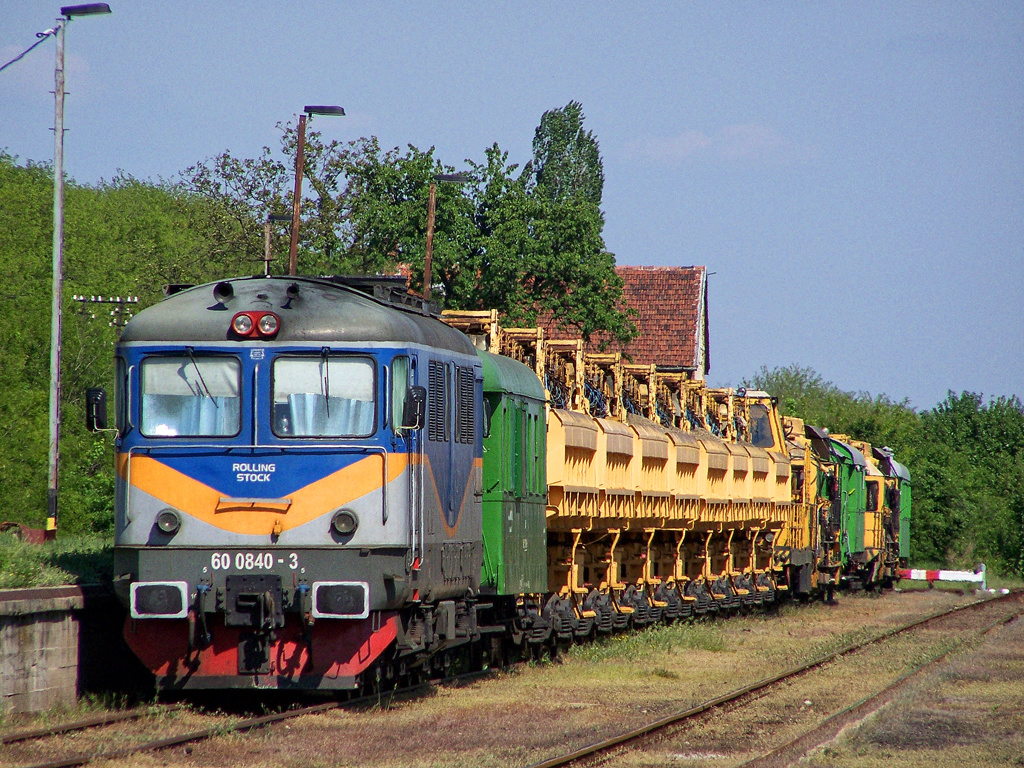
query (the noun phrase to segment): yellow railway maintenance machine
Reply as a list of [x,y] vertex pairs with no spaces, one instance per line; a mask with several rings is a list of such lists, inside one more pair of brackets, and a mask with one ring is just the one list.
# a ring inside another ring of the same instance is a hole
[[[470,336],[479,349],[517,359],[534,370],[547,392],[547,482],[548,590],[559,600],[571,604],[577,618],[598,631],[691,615],[771,602],[777,591],[789,589],[792,566],[813,555],[813,532],[807,522],[812,502],[796,494],[790,450],[776,404],[768,392],[710,388],[685,372],[629,363],[620,353],[587,353],[582,340],[548,340],[541,328],[502,328],[497,312],[447,311],[441,319]],[[812,569],[808,588],[817,583]]]

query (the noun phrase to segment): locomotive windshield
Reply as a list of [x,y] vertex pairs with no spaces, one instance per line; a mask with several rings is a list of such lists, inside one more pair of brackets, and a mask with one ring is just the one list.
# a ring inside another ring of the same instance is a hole
[[325,353],[315,357],[287,356],[275,360],[273,371],[273,424],[275,434],[282,437],[365,437],[373,434],[376,403],[374,381],[374,365],[372,359],[349,356],[334,356]]
[[141,430],[144,435],[152,437],[201,436],[218,437],[237,435],[240,430],[240,362],[235,357],[210,357],[190,353],[186,356],[150,357],[143,360],[141,366]]

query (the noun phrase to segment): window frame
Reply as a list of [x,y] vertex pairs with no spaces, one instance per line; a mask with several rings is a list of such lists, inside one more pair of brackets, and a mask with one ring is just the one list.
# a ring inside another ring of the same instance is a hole
[[[138,384],[139,434],[148,439],[159,440],[231,439],[236,438],[242,433],[244,402],[243,367],[241,358],[235,354],[217,351],[193,350],[190,356],[186,350],[169,350],[164,353],[145,354],[138,364]],[[145,405],[145,367],[150,360],[167,360],[176,358],[188,361],[207,359],[232,361],[236,365],[238,398],[238,417],[235,431],[231,433],[209,434],[204,433],[168,435],[153,434],[145,431],[146,410]],[[129,381],[124,385],[129,391]],[[126,409],[126,417],[130,413]],[[130,367],[128,373],[130,379]]]
[[364,352],[356,352],[327,350],[328,362],[332,359],[357,359],[369,362],[372,376],[371,389],[373,397],[373,413],[370,423],[370,432],[366,434],[300,435],[290,434],[282,434],[277,431],[274,410],[276,406],[276,369],[279,361],[290,360],[319,361],[323,359],[323,349],[306,351],[294,350],[279,353],[271,359],[268,396],[270,429],[276,439],[290,441],[300,441],[304,440],[323,441],[346,439],[356,439],[363,440],[371,438],[378,434],[381,410],[380,375],[377,358]]

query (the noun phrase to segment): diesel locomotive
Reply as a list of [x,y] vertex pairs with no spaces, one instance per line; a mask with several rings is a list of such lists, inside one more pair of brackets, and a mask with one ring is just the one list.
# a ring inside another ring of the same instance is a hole
[[[886,451],[860,447],[780,415],[767,392],[713,390],[677,371],[632,365],[620,355],[587,354],[581,341],[548,341],[540,329],[502,329],[495,313],[449,313],[442,319],[394,278],[247,277],[170,290],[167,298],[130,319],[116,348],[116,487],[115,587],[128,612],[124,638],[164,691],[227,688],[355,690],[379,682],[440,674],[460,655],[478,665],[627,627],[770,603],[785,594],[830,594],[834,587],[885,585],[906,553],[910,506],[909,473]],[[91,425],[105,427],[104,393],[89,397]]]

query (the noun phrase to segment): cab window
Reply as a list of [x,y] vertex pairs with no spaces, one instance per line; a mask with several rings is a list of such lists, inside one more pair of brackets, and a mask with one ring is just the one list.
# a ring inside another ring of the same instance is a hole
[[371,358],[330,354],[326,352],[317,356],[284,356],[276,359],[273,368],[273,395],[272,421],[274,433],[281,437],[365,437],[373,435],[376,409],[374,364]]
[[240,428],[240,361],[233,357],[189,354],[185,356],[150,357],[142,360],[140,381],[141,395],[141,432],[148,437],[222,437],[238,435]]
[[401,428],[407,391],[410,383],[410,358],[403,356],[393,358],[391,369],[391,409],[390,422],[396,431]]
[[866,493],[867,497],[866,502],[866,511],[871,512],[878,511],[879,505],[879,482],[870,480],[866,482]]
[[756,403],[750,405],[749,409],[750,421],[751,443],[757,447],[767,449],[774,447],[774,438],[772,434],[771,425],[768,408],[762,404]]

